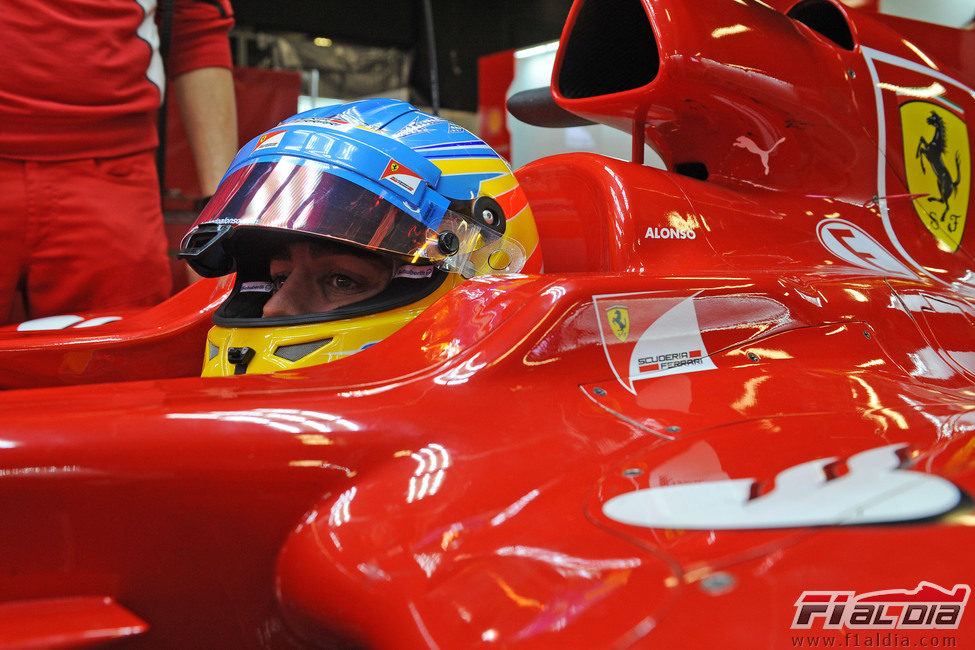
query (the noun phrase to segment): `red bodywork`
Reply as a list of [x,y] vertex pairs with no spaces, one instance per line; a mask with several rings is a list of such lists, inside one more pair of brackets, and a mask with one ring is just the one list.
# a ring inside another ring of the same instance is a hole
[[[948,140],[947,167],[959,180],[947,206],[916,190],[916,144],[900,106],[920,100],[964,118],[975,113],[972,33],[854,12],[825,0],[802,3],[792,17],[752,0],[625,2],[576,1],[563,34],[551,93],[562,109],[636,133],[634,151],[649,140],[676,173],[582,152],[541,159],[517,171],[538,221],[545,274],[480,278],[462,284],[401,331],[346,361],[277,375],[198,379],[206,328],[227,285],[202,281],[154,309],[89,329],[25,332],[7,328],[0,339],[0,476],[0,646],[73,647],[126,637],[117,647],[306,647],[310,645],[397,648],[795,647],[835,637],[837,644],[970,646],[975,640],[975,614],[964,612],[974,572],[971,495],[975,490],[975,284],[971,234],[964,237],[972,138]],[[834,603],[826,613],[801,618],[808,602]],[[921,625],[900,619],[921,610]]]

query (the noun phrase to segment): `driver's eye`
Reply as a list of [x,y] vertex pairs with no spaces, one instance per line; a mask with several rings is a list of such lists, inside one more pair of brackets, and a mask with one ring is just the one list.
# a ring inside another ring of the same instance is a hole
[[280,273],[274,274],[271,278],[271,282],[273,286],[275,292],[281,289],[288,277],[288,273]]
[[327,285],[331,287],[342,291],[349,292],[357,291],[360,286],[358,282],[347,275],[341,274],[334,274],[327,279]]

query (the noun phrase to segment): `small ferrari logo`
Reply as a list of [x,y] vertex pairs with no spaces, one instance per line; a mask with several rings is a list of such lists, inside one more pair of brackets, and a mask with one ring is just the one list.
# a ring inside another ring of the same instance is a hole
[[283,129],[282,131],[278,131],[266,133],[260,136],[257,143],[254,148],[254,151],[275,147],[280,144],[286,132]]
[[635,383],[667,375],[692,373],[716,368],[704,345],[695,307],[695,296],[667,296],[657,292],[637,292],[628,294],[593,295],[593,301],[596,314],[603,313],[597,320],[599,334],[607,360],[616,378],[627,391],[636,396]]
[[394,184],[412,194],[415,194],[423,180],[419,175],[391,158],[379,180],[385,180]]
[[606,315],[611,330],[620,342],[626,342],[629,333],[630,323],[629,314],[627,308],[622,306],[614,306],[606,309]]
[[964,121],[952,112],[933,102],[914,100],[901,104],[900,111],[903,136],[906,180],[910,193],[923,195],[914,199],[914,205],[919,217],[928,229],[939,241],[942,248],[954,253],[958,248],[964,231],[970,191],[971,165],[967,127]]

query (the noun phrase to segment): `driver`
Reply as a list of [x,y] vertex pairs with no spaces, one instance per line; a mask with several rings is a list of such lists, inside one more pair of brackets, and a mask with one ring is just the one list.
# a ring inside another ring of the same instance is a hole
[[457,125],[397,100],[375,99],[316,109],[295,115],[245,145],[234,160],[217,191],[182,242],[180,253],[197,273],[209,278],[236,273],[231,292],[215,313],[205,355],[203,376],[262,373],[327,363],[355,353],[392,334],[461,281],[477,275],[541,271],[537,230],[526,198],[506,163],[486,144]]
[[271,297],[263,307],[262,314],[264,318],[327,312],[377,295],[387,287],[401,264],[396,258],[386,255],[372,254],[363,249],[313,239],[291,243],[278,254],[271,256],[269,266],[270,279],[273,286]]

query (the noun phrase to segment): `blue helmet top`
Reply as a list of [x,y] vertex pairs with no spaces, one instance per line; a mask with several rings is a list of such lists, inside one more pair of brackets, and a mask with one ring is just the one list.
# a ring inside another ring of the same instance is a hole
[[[475,199],[479,179],[464,175],[446,175],[429,158],[486,159],[497,160],[498,156],[489,146],[465,129],[441,118],[423,112],[403,101],[388,99],[368,99],[349,103],[312,109],[293,116],[246,144],[234,159],[225,178],[243,166],[259,161],[269,162],[289,157],[322,162],[332,166],[331,172],[359,184],[411,214],[427,227],[435,228],[452,200],[463,201]],[[486,179],[497,172],[485,171],[480,175]]]
[[248,142],[236,156],[216,193],[185,238],[181,253],[202,276],[222,275],[236,268],[233,249],[216,243],[232,237],[235,231],[262,228],[324,237],[413,260],[423,259],[441,269],[470,275],[476,273],[469,258],[477,250],[481,256],[510,247],[511,264],[501,270],[516,272],[525,260],[524,247],[504,237],[506,220],[514,216],[483,190],[490,186],[505,194],[516,184],[508,166],[489,146],[462,127],[419,110],[405,102],[389,99],[370,99],[301,112]]

